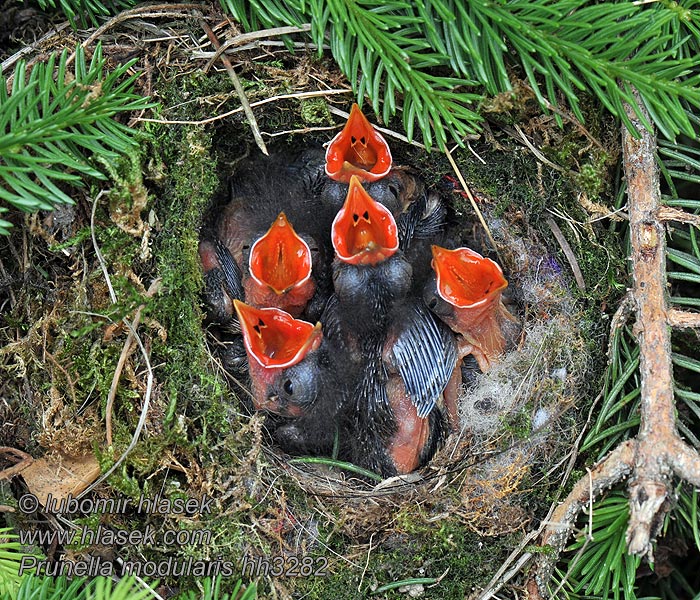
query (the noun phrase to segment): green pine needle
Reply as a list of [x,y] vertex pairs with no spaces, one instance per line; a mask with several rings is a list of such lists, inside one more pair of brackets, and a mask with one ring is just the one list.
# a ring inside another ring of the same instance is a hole
[[639,351],[629,327],[615,329],[610,344],[610,361],[605,374],[603,393],[603,401],[597,416],[595,423],[582,442],[581,451],[588,451],[595,448],[595,455],[600,459],[619,443],[633,434],[640,421],[639,413],[640,393],[639,366]]
[[[133,7],[135,0],[108,0],[105,4],[99,0],[58,0],[58,7],[69,21],[74,30],[79,26],[84,28],[90,26],[96,27],[99,23],[98,18],[111,16],[123,10]],[[39,6],[43,9],[47,9],[47,7],[56,8],[57,4],[56,0],[38,0]]]
[[19,571],[22,557],[21,548],[17,535],[12,533],[10,528],[0,528],[0,599],[6,597],[14,597],[21,582]]
[[140,583],[132,576],[127,576],[121,579],[115,584],[110,577],[99,576],[92,579],[81,577],[69,579],[64,575],[56,577],[30,575],[23,578],[21,585],[15,595],[0,595],[0,600],[146,600],[153,597],[151,591]]
[[[427,146],[435,142],[443,149],[450,135],[458,141],[465,135],[478,129],[481,118],[476,109],[484,94],[510,93],[513,67],[524,75],[544,109],[558,106],[563,98],[578,119],[584,120],[579,101],[582,93],[592,94],[614,115],[635,131],[623,108],[626,102],[637,108],[631,97],[636,88],[657,127],[668,140],[682,133],[691,136],[693,129],[684,104],[700,108],[700,75],[695,67],[700,41],[700,29],[695,24],[700,16],[696,1],[640,3],[591,3],[580,0],[521,0],[467,3],[460,0],[291,0],[220,0],[223,7],[247,29],[311,23],[311,35],[318,47],[327,42],[338,65],[348,77],[360,102],[367,95],[376,113],[381,113],[386,122],[401,109],[405,131],[412,137],[417,125]],[[637,116],[645,127],[652,127],[638,111]]]
[[222,577],[219,575],[213,579],[209,577],[204,580],[202,585],[203,589],[200,594],[196,594],[191,590],[181,596],[181,600],[255,600],[257,597],[257,583],[250,583],[243,591],[243,584],[241,579],[237,580],[232,591],[228,593],[221,590]]
[[[0,600],[147,600],[153,598],[152,588],[157,586],[157,582],[146,585],[132,576],[125,576],[115,583],[111,577],[99,576],[92,578],[78,577],[72,578],[62,575],[57,577],[26,575],[15,588],[0,588]],[[231,593],[223,592],[221,588],[222,578],[218,576],[213,579],[209,576],[202,581],[203,593],[198,595],[191,591],[182,594],[182,599],[187,600],[197,598],[201,600],[255,600],[257,596],[257,586],[253,582],[242,592],[242,580],[236,580]]]
[[[0,76],[0,198],[15,207],[27,211],[51,209],[54,205],[74,202],[66,191],[66,185],[81,186],[85,177],[105,179],[104,173],[89,162],[92,155],[110,161],[138,145],[134,131],[113,119],[116,114],[151,107],[149,100],[132,92],[133,84],[138,75],[126,75],[136,60],[129,61],[110,72],[105,71],[105,61],[99,43],[89,64],[80,45],[76,49],[74,65],[69,71],[67,49],[58,57],[54,52],[45,63],[37,63],[28,75],[25,62],[20,61],[14,71],[11,92],[7,94],[7,80]],[[0,219],[0,234],[7,234],[11,223]],[[0,205],[0,215],[8,210]]]
[[[625,494],[614,492],[593,506],[592,531],[584,531],[567,550],[570,554],[568,559],[568,571],[566,575],[566,586],[569,590],[571,598],[580,597],[607,599],[608,598],[633,600],[637,597],[635,593],[636,573],[642,557],[627,555],[625,538],[629,514],[629,504]],[[559,571],[558,577],[563,579],[563,574]]]

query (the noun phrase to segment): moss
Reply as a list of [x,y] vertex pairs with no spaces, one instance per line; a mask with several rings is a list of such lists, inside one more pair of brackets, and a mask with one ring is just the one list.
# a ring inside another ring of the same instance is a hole
[[[520,535],[514,534],[491,538],[486,543],[483,538],[452,519],[433,522],[426,521],[426,517],[413,507],[404,507],[394,517],[393,533],[379,543],[375,541],[371,549],[332,548],[355,557],[356,567],[340,561],[332,565],[327,576],[320,578],[299,578],[293,582],[295,593],[311,599],[322,600],[329,598],[348,600],[370,595],[373,590],[390,583],[418,577],[438,578],[449,569],[449,574],[438,585],[425,587],[422,599],[451,599],[464,598],[466,590],[484,586],[493,573],[502,563],[510,549],[518,542]],[[405,592],[393,590],[376,597],[381,598],[405,598]]]
[[165,201],[156,207],[161,226],[154,244],[158,276],[162,278],[162,290],[155,298],[152,309],[167,332],[167,340],[155,342],[154,349],[159,358],[165,360],[164,373],[169,399],[181,402],[179,409],[185,411],[189,403],[206,400],[211,392],[222,392],[207,368],[208,358],[201,325],[200,293],[202,288],[202,279],[197,250],[199,226],[204,212],[218,186],[216,163],[211,154],[211,132],[201,127],[164,129],[158,143],[163,152],[162,160],[169,168],[169,182],[163,194]]
[[[491,144],[474,145],[473,149],[483,161],[478,160],[466,149],[455,152],[456,161],[478,203],[494,206],[493,214],[518,219],[518,212],[527,213],[527,223],[540,232],[541,239],[548,240],[549,249],[562,266],[569,264],[561,248],[554,239],[547,219],[556,221],[573,250],[587,287],[586,292],[578,295],[587,300],[614,302],[627,285],[625,250],[617,233],[598,222],[590,222],[597,214],[591,215],[584,207],[582,200],[606,204],[612,205],[611,175],[608,154],[604,152],[591,153],[590,162],[584,163],[577,175],[571,176],[539,163],[529,150],[508,140],[500,139],[498,148]],[[416,158],[434,188],[444,190],[449,197],[453,208],[453,220],[456,225],[475,220],[473,208],[444,158],[438,155],[421,153]],[[578,149],[587,144],[586,140],[578,139]],[[584,199],[581,195],[582,190],[588,194]]]
[[301,102],[300,113],[302,121],[307,125],[319,125],[332,123],[332,118],[326,101],[322,98],[311,98],[313,99],[302,100]]

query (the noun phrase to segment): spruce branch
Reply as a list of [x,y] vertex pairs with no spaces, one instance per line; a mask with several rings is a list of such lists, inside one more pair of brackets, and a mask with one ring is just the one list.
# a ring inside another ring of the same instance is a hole
[[[692,52],[700,40],[700,36],[691,19],[695,14],[689,9],[679,10],[676,3],[659,3],[652,9],[632,3],[585,3],[578,0],[519,0],[515,2],[462,3],[457,0],[435,0],[429,3],[434,11],[424,17],[431,23],[448,14],[451,18],[443,20],[443,36],[453,54],[450,66],[464,76],[476,76],[489,94],[508,91],[510,87],[504,54],[508,48],[501,40],[505,39],[513,48],[530,84],[542,106],[558,105],[558,94],[563,94],[576,117],[583,122],[578,95],[583,91],[595,94],[606,108],[630,128],[632,124],[625,114],[624,105],[636,107],[631,90],[637,89],[646,108],[663,134],[671,140],[680,132],[691,134],[692,127],[680,101],[684,99],[698,107],[700,100],[700,76],[693,75],[695,59]],[[635,107],[635,115],[648,130],[651,126],[642,113]],[[677,34],[686,25],[687,34],[683,39]]]
[[237,21],[241,24],[246,31],[252,31],[263,28],[277,27],[281,25],[299,26],[307,21],[308,17],[304,5],[304,0],[220,0],[221,7]]
[[[68,71],[68,51],[64,50],[59,58],[54,52],[45,63],[38,63],[27,76],[25,63],[21,61],[16,65],[11,90],[8,94],[6,78],[0,78],[0,198],[23,211],[50,209],[55,205],[74,202],[64,189],[65,185],[81,186],[85,177],[106,179],[105,174],[88,160],[92,156],[111,161],[138,144],[133,130],[113,119],[119,113],[146,108],[153,105],[132,91],[137,74],[125,76],[136,60],[130,61],[107,73],[99,44],[88,65],[83,47],[77,46],[74,68]],[[0,234],[6,234],[11,224],[0,218]],[[7,208],[0,205],[0,214],[7,212]]]
[[576,540],[565,551],[570,552],[579,551],[569,563],[569,568],[565,576],[560,575],[573,595],[582,593],[594,597],[633,600],[635,595],[636,572],[641,562],[641,557],[627,554],[624,547],[625,532],[629,519],[629,505],[626,496],[619,492],[614,492],[594,505],[592,515],[587,516],[590,522]]
[[[483,93],[492,95],[511,91],[511,71],[514,66],[523,72],[544,110],[560,104],[562,95],[577,118],[583,120],[580,99],[582,93],[592,94],[630,130],[634,127],[623,106],[634,106],[634,118],[648,131],[654,122],[664,136],[671,140],[679,133],[692,134],[692,123],[683,106],[700,107],[700,75],[695,67],[700,41],[700,29],[695,25],[700,15],[696,1],[642,3],[590,3],[579,0],[514,0],[510,2],[464,2],[460,0],[421,0],[409,3],[402,0],[252,0],[220,0],[223,7],[246,27],[311,24],[311,34],[319,49],[327,38],[333,56],[351,82],[360,102],[365,94],[386,122],[402,106],[404,128],[412,135],[417,123],[428,146],[435,140],[444,149],[448,134],[458,139],[478,129],[481,118],[476,109]],[[633,100],[632,90],[637,89],[649,119]]]
[[[368,96],[372,101],[373,109],[378,113],[381,106],[384,120],[388,121],[396,112],[396,95],[402,95],[404,123],[409,139],[412,139],[416,121],[422,132],[426,146],[432,146],[434,131],[439,147],[446,147],[448,131],[457,139],[476,130],[475,125],[480,119],[479,115],[469,108],[477,103],[481,95],[468,92],[465,88],[476,85],[476,81],[433,74],[433,70],[446,64],[446,56],[431,50],[422,30],[420,16],[408,13],[392,14],[380,11],[386,4],[380,1],[352,2],[325,2],[321,0],[311,0],[317,35],[332,27],[331,50],[341,69],[349,78],[358,97]],[[315,39],[317,46],[321,47],[323,39]]]

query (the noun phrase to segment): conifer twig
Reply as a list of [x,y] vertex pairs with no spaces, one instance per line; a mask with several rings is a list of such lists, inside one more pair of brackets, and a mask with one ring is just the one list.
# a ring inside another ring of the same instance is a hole
[[[660,513],[667,502],[671,472],[677,462],[669,450],[681,444],[676,424],[670,332],[668,325],[668,310],[666,264],[666,229],[656,216],[661,200],[655,137],[640,127],[632,107],[626,106],[628,118],[639,127],[640,137],[635,139],[627,130],[623,130],[623,157],[628,188],[630,228],[632,248],[633,295],[636,301],[637,315],[636,327],[640,349],[641,401],[640,413],[641,418],[634,472],[629,485],[630,505],[630,517],[627,533],[628,552],[652,557],[652,540],[662,522]],[[700,459],[696,455],[697,471],[700,479]],[[638,110],[645,110],[637,95]]]
[[656,217],[662,221],[674,221],[694,225],[700,228],[700,215],[695,214],[669,206],[660,206],[656,212]]
[[695,313],[671,308],[668,312],[668,322],[672,327],[679,328],[700,328],[700,313]]
[[540,554],[538,562],[538,566],[535,576],[540,591],[544,594],[555,562],[563,549],[569,536],[573,530],[576,519],[581,510],[591,502],[591,497],[595,497],[604,490],[612,486],[631,473],[634,467],[634,460],[637,444],[635,440],[628,440],[620,445],[590,470],[590,474],[580,478],[567,497],[555,510],[550,521],[541,538],[540,545],[553,547],[554,552],[550,554]]
[[640,408],[640,430],[636,437],[619,445],[593,469],[590,486],[587,477],[581,479],[553,515],[553,521],[542,536],[541,545],[552,545],[555,551],[552,556],[542,554],[534,577],[543,595],[555,560],[563,549],[578,514],[586,503],[630,474],[629,493],[630,513],[627,531],[627,551],[631,554],[645,555],[651,562],[653,539],[663,521],[663,512],[668,509],[671,478],[673,474],[696,486],[700,486],[700,455],[680,438],[676,423],[671,347],[669,325],[678,321],[678,312],[668,308],[666,266],[666,229],[659,216],[661,199],[655,137],[643,128],[637,118],[637,111],[646,111],[635,91],[636,108],[625,106],[627,116],[641,134],[637,139],[626,128],[622,129],[624,169],[628,187],[630,232],[632,244],[631,262],[634,283],[631,294],[637,317],[635,328],[640,350],[641,401]]

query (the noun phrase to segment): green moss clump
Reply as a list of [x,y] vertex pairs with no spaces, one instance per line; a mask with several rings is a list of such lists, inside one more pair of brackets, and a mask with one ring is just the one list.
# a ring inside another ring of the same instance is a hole
[[[447,600],[464,598],[466,591],[483,585],[502,563],[506,555],[519,542],[520,534],[511,534],[485,539],[456,520],[450,519],[429,523],[424,515],[414,507],[404,505],[392,518],[393,531],[380,542],[374,542],[370,551],[366,548],[351,553],[360,564],[354,567],[341,561],[334,561],[324,577],[297,578],[294,582],[294,592],[312,600],[335,598],[342,600],[353,600],[359,597],[366,597],[381,586],[414,578],[438,578],[449,569],[449,575],[434,586],[425,585],[421,598]],[[391,599],[406,598],[405,592],[394,589],[376,597]],[[333,544],[333,550],[346,555],[353,549]],[[479,551],[464,551],[475,548]]]
[[322,98],[310,98],[312,99],[301,100],[300,113],[302,121],[307,125],[319,125],[332,123],[332,118],[326,101]]

